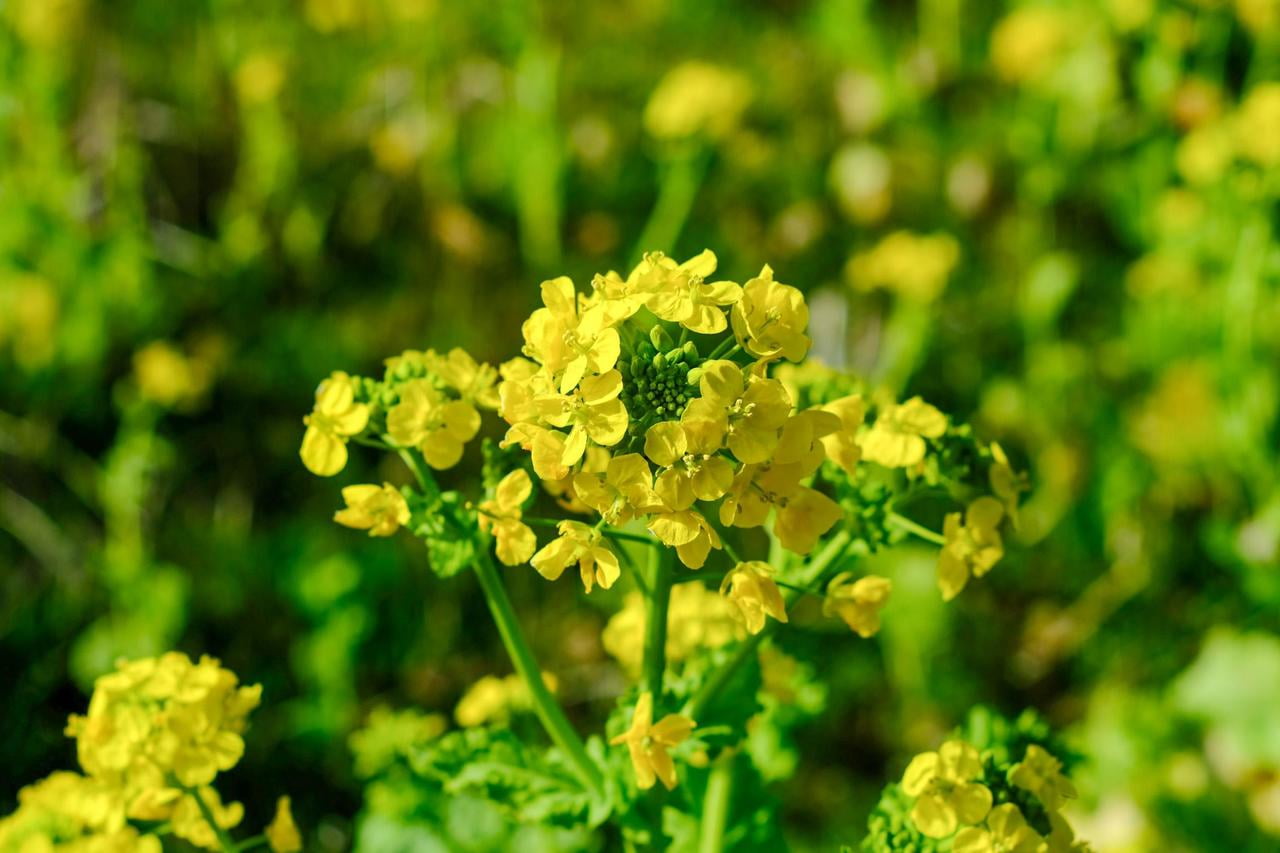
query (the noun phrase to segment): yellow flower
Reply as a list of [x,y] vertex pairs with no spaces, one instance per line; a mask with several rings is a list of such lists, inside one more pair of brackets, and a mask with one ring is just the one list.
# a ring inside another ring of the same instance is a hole
[[261,686],[239,687],[234,673],[220,667],[219,661],[204,656],[197,665],[182,653],[171,652],[159,657],[119,663],[116,671],[97,678],[86,716],[72,715],[65,732],[76,739],[79,762],[88,774],[96,776],[114,773],[172,774],[182,785],[190,787],[210,784],[218,772],[236,765],[245,749],[241,734],[246,726],[246,715],[260,702]]
[[1030,826],[1016,806],[1010,802],[993,808],[987,816],[985,828],[969,827],[960,830],[955,837],[952,848],[955,853],[1039,853],[1046,840]]
[[704,565],[710,550],[722,548],[720,537],[701,514],[691,509],[661,513],[654,516],[647,528],[665,544],[676,548],[680,560],[687,568],[698,569]]
[[427,351],[426,361],[428,368],[459,394],[462,400],[479,407],[491,410],[497,409],[500,401],[497,389],[498,371],[487,363],[478,363],[471,355],[461,348],[454,348],[444,357],[433,351]]
[[1236,119],[1236,143],[1242,156],[1265,168],[1280,166],[1280,82],[1265,82],[1252,87],[1241,104]]
[[387,429],[392,441],[402,447],[418,447],[429,465],[437,469],[448,469],[460,461],[466,443],[476,435],[480,426],[480,414],[473,405],[465,401],[448,399],[426,379],[416,379],[399,386],[400,400],[387,414]]
[[[733,607],[727,599],[698,583],[680,583],[672,589],[669,607],[665,658],[672,665],[685,661],[698,650],[721,648],[728,643],[743,639],[745,632],[732,613]],[[644,596],[638,590],[627,594],[622,608],[610,618],[602,634],[601,641],[606,651],[619,662],[628,673],[638,677],[641,668],[647,615]]]
[[[533,703],[527,685],[521,676],[513,674],[503,677],[489,675],[483,677],[468,688],[456,706],[454,716],[459,726],[474,727],[491,723],[506,724],[514,711],[532,711]],[[544,672],[540,675],[548,689],[554,693],[558,688],[558,681],[553,673]]]
[[865,639],[877,634],[881,626],[880,611],[887,602],[892,590],[892,581],[879,576],[871,575],[855,580],[851,572],[843,572],[834,577],[827,586],[822,612],[827,616],[838,616],[856,633]]
[[1024,6],[1012,11],[997,23],[991,34],[991,60],[998,74],[1010,83],[1031,83],[1043,76],[1057,65],[1071,32],[1069,22],[1061,9],[1042,6]]
[[582,502],[598,512],[609,524],[620,525],[630,521],[638,513],[646,513],[658,507],[658,497],[653,488],[652,475],[647,462],[640,454],[631,453],[612,457],[603,475],[595,473],[581,472],[573,477],[574,491]]
[[840,419],[840,429],[821,437],[828,458],[846,472],[852,474],[857,463],[862,458],[862,451],[857,441],[857,432],[863,422],[866,411],[866,405],[861,395],[855,394],[835,400],[821,407],[826,411],[836,415]]
[[1001,446],[994,442],[989,446],[993,460],[989,470],[989,481],[993,492],[1003,505],[1005,514],[1010,520],[1012,527],[1016,530],[1018,526],[1018,506],[1020,493],[1027,489],[1027,479],[1025,473],[1015,472]]
[[543,480],[549,482],[556,482],[564,480],[570,476],[570,468],[564,462],[566,443],[564,434],[547,428],[528,423],[519,423],[511,426],[500,445],[503,449],[517,443],[530,454],[535,473]]
[[911,820],[924,835],[933,838],[944,838],[952,834],[959,826],[976,824],[985,818],[992,806],[992,794],[988,788],[973,780],[981,778],[983,772],[978,750],[965,742],[953,740],[944,743],[938,751],[920,754],[911,761],[904,774],[901,787],[907,795],[917,798],[910,814]]
[[691,331],[704,334],[717,334],[727,329],[728,321],[721,307],[735,304],[742,297],[742,289],[738,284],[728,281],[705,283],[704,278],[716,270],[716,256],[709,250],[704,250],[702,254],[678,265],[660,253],[654,253],[645,258],[651,266],[651,272],[642,278],[641,287],[647,291],[646,306],[662,320],[678,323]]
[[997,529],[1004,512],[1000,502],[993,498],[985,496],[972,501],[966,511],[962,525],[960,513],[950,513],[945,517],[943,534],[946,541],[939,555],[938,570],[938,581],[945,600],[951,600],[963,590],[970,577],[981,577],[991,569],[1003,555],[1003,542]]
[[349,486],[342,489],[342,496],[348,507],[335,513],[334,520],[338,523],[354,529],[367,529],[370,536],[390,536],[409,521],[410,515],[407,503],[401,493],[391,485],[385,483],[381,486],[366,484]]
[[722,524],[745,528],[763,525],[771,507],[778,507],[773,530],[782,545],[795,553],[805,554],[812,550],[818,539],[843,517],[843,511],[837,503],[821,493],[800,483],[807,474],[801,462],[788,464],[743,465],[719,510]]
[[624,436],[629,422],[626,408],[618,397],[622,389],[622,375],[615,369],[601,375],[585,377],[572,393],[565,395],[550,395],[539,398],[537,402],[540,414],[551,425],[557,427],[571,427],[560,460],[564,466],[575,465],[586,451],[588,440],[605,447],[616,445]]
[[769,564],[762,561],[739,562],[725,577],[719,590],[734,606],[734,614],[751,634],[758,634],[764,627],[768,615],[780,622],[786,623],[788,619],[783,598],[773,578],[774,570]]
[[644,692],[639,697],[633,713],[631,728],[609,741],[613,745],[626,744],[630,753],[638,788],[647,790],[660,780],[668,790],[673,789],[677,782],[675,767],[668,751],[688,738],[696,724],[688,718],[675,714],[668,714],[654,725],[653,720],[653,695],[649,692]]
[[748,381],[740,367],[731,361],[717,360],[703,363],[699,384],[701,396],[689,402],[681,421],[690,424],[705,422],[699,429],[709,429],[712,436],[725,436],[725,443],[739,461],[746,463],[764,462],[772,454],[778,442],[779,432],[790,412],[791,402],[783,386],[777,380],[753,378]]
[[207,391],[212,380],[212,373],[207,362],[197,358],[189,358],[175,346],[165,341],[154,341],[136,352],[133,357],[133,367],[140,395],[146,399],[167,407],[188,408],[194,405]]
[[752,92],[749,81],[738,72],[722,66],[700,61],[689,61],[676,66],[663,77],[651,95],[644,110],[643,121],[646,130],[657,139],[677,141],[700,135],[716,140],[723,138],[737,126],[741,115],[751,100]]
[[519,565],[529,561],[536,548],[536,537],[532,530],[521,521],[523,504],[527,501],[532,491],[532,484],[528,475],[522,468],[508,473],[497,485],[493,498],[484,501],[479,505],[480,515],[478,520],[481,531],[491,533],[496,543],[496,554],[502,563],[509,566]]
[[1074,799],[1077,795],[1075,787],[1061,772],[1063,765],[1058,759],[1038,745],[1032,744],[1027,747],[1023,760],[1009,770],[1009,782],[1030,792],[1038,798],[1045,808],[1052,812],[1058,811],[1067,799]]
[[862,438],[860,442],[864,458],[887,467],[910,467],[923,460],[926,449],[925,438],[937,438],[944,434],[947,427],[946,416],[917,396],[901,404],[891,404],[882,409],[872,427]]
[[[174,834],[196,846],[216,851],[221,849],[215,830],[205,818],[194,796],[188,794],[179,801],[173,811],[170,821]],[[201,798],[219,828],[226,830],[236,827],[243,818],[244,810],[239,802],[224,804],[215,788],[204,786],[198,789]]]
[[292,853],[302,850],[302,840],[298,829],[294,821],[291,810],[291,802],[289,796],[283,796],[278,799],[276,812],[272,821],[264,830],[270,849],[275,853]]
[[620,576],[620,569],[617,557],[602,541],[602,535],[599,530],[580,522],[565,520],[558,524],[559,537],[538,551],[531,560],[531,566],[549,580],[556,580],[568,566],[577,563],[587,592],[591,592],[596,583],[603,589],[609,589]]
[[657,423],[646,432],[644,450],[646,457],[664,469],[657,478],[656,491],[663,502],[674,511],[688,509],[695,500],[714,501],[723,496],[733,483],[734,471],[731,462],[718,454],[722,433],[715,423],[705,421],[673,422]]
[[846,268],[847,276],[859,290],[887,289],[900,296],[922,303],[932,302],[942,291],[959,258],[959,245],[952,236],[942,233],[931,235],[918,235],[908,231],[897,231],[882,239],[875,247],[851,258]]
[[346,443],[349,438],[362,432],[368,423],[369,410],[367,405],[355,402],[355,383],[347,373],[336,371],[319,384],[315,396],[313,412],[304,418],[306,429],[300,451],[301,460],[311,473],[321,476],[332,476],[342,470],[348,459]]
[[741,300],[734,305],[731,314],[732,327],[736,338],[745,351],[758,358],[772,360],[781,357],[797,363],[803,359],[810,346],[810,338],[805,334],[809,318],[809,312],[802,293],[794,287],[775,281],[772,268],[766,265],[758,276],[748,281],[743,288]]
[[598,306],[579,313],[578,301],[572,281],[564,276],[541,283],[541,290],[544,307],[534,311],[522,327],[526,354],[542,363],[552,375],[561,374],[558,388],[560,393],[567,395],[587,373],[605,373],[613,368],[620,353],[620,340],[617,330],[610,327],[610,316]]
[[773,466],[798,465],[799,478],[807,477],[819,468],[826,455],[823,439],[838,432],[842,427],[842,422],[837,415],[819,408],[812,408],[794,414],[784,423],[777,446],[770,461]]

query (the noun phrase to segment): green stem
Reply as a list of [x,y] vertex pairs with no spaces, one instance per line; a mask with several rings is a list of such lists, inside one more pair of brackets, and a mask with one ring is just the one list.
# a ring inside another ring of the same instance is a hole
[[724,832],[726,828],[732,792],[733,772],[733,755],[726,755],[719,759],[713,767],[708,778],[704,798],[700,830],[699,853],[720,853],[724,846]]
[[247,839],[238,845],[237,850],[243,852],[260,846],[264,846],[268,844],[268,840],[264,833]]
[[652,570],[648,593],[648,609],[643,654],[643,681],[645,690],[652,693],[655,701],[660,702],[666,663],[665,656],[668,616],[672,582],[672,572],[670,562],[671,553],[667,548],[653,551],[651,562]]
[[633,263],[638,263],[645,253],[653,251],[672,253],[699,191],[705,169],[707,157],[699,147],[691,147],[677,153],[665,163],[661,173],[658,197],[633,252]]
[[565,755],[584,785],[597,796],[604,796],[603,780],[600,770],[587,753],[581,741],[543,680],[541,671],[519,625],[515,612],[498,573],[488,553],[487,542],[479,541],[476,545],[476,556],[473,564],[488,605],[507,651],[517,671],[525,682],[533,703],[535,712],[550,738]]
[[211,828],[223,853],[236,853],[238,848],[234,840],[225,829],[218,824],[212,811],[205,801],[198,788],[189,786],[186,791],[195,801],[202,816]]
[[416,456],[415,451],[410,448],[399,448],[398,453],[402,460],[414,475],[420,486],[428,497],[440,497],[440,490],[433,477],[423,466]]
[[946,544],[946,540],[942,535],[919,524],[910,519],[895,512],[890,512],[887,519],[893,524],[908,532],[913,534],[920,538],[941,546]]
[[[630,541],[657,547],[662,544],[655,538],[649,535],[633,533],[606,526],[599,528],[600,532],[605,536],[622,541]],[[548,527],[558,527],[560,520],[525,516],[519,520],[531,526]]]

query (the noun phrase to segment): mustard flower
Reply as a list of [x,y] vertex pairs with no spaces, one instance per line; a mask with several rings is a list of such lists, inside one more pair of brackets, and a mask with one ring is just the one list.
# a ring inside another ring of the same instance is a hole
[[714,360],[703,364],[699,384],[701,396],[689,402],[682,419],[684,423],[704,422],[710,425],[712,434],[722,434],[730,451],[743,463],[762,463],[772,454],[779,440],[779,431],[790,413],[791,402],[782,384],[774,379],[747,378],[738,364],[725,360]]
[[910,467],[923,460],[926,449],[925,438],[937,438],[944,434],[947,426],[946,416],[917,396],[901,404],[888,405],[882,409],[871,429],[861,439],[860,443],[864,459],[889,467]]
[[272,821],[264,830],[264,834],[273,853],[294,853],[302,850],[302,843],[301,836],[292,815],[290,797],[283,796],[278,799],[276,811]]
[[990,448],[993,460],[988,472],[990,485],[994,494],[1001,502],[1014,530],[1018,527],[1019,494],[1027,489],[1027,479],[1025,473],[1015,472],[1001,446],[993,441]]
[[734,306],[731,313],[732,328],[738,342],[746,352],[760,359],[773,360],[782,357],[794,362],[802,361],[811,344],[806,332],[809,314],[803,295],[798,289],[774,280],[772,268],[766,265],[758,276],[748,281],[743,287],[741,299]]
[[[206,819],[194,796],[188,793],[178,801],[169,819],[174,834],[196,846],[216,851],[221,849],[215,829]],[[217,790],[208,786],[198,788],[200,797],[216,823],[219,829],[226,830],[236,827],[243,819],[244,811],[242,804],[235,802],[223,804]]]
[[852,474],[857,463],[862,457],[862,450],[857,441],[857,433],[865,418],[866,406],[861,395],[855,394],[843,397],[826,404],[822,408],[838,417],[840,421],[840,428],[826,435],[821,439],[828,458],[847,473]]
[[939,556],[938,569],[938,581],[945,600],[951,600],[963,590],[970,577],[981,577],[993,567],[1003,555],[1003,542],[997,529],[1004,512],[1001,502],[991,497],[984,496],[973,501],[966,510],[963,524],[959,513],[950,513],[945,517],[943,534],[945,541]]
[[347,373],[337,371],[321,382],[316,392],[313,411],[303,419],[306,429],[300,450],[301,459],[308,470],[319,476],[333,476],[344,468],[348,457],[346,445],[349,438],[362,432],[368,423],[369,410],[367,405],[355,402],[355,383]]
[[347,527],[368,530],[370,536],[390,536],[410,520],[410,512],[406,500],[398,490],[388,483],[381,486],[366,484],[349,486],[342,489],[342,495],[347,507],[334,513],[334,521]]
[[526,342],[525,352],[545,366],[552,375],[560,374],[559,393],[568,394],[587,373],[605,373],[613,368],[620,353],[620,340],[617,330],[611,327],[609,315],[598,307],[579,312],[578,300],[572,281],[564,276],[542,283],[541,290],[544,307],[536,310],[523,324],[522,331]]
[[602,589],[609,589],[621,574],[617,556],[603,543],[600,531],[586,524],[570,520],[564,520],[557,525],[559,536],[532,556],[531,564],[541,575],[549,580],[556,580],[569,565],[578,564],[583,583],[588,594],[597,583]]
[[[469,687],[455,708],[454,717],[459,726],[473,727],[494,723],[503,724],[508,723],[513,712],[533,710],[533,702],[528,686],[521,676],[514,674],[503,677],[486,675]],[[553,673],[543,672],[541,677],[546,687],[553,693],[558,690],[558,680]]]
[[835,576],[828,584],[823,604],[823,613],[827,616],[838,616],[856,633],[865,639],[877,634],[881,626],[880,611],[887,602],[892,590],[892,581],[879,576],[870,575],[855,580],[852,573],[844,572]]
[[1265,168],[1280,166],[1280,82],[1271,81],[1255,84],[1243,99],[1235,119],[1236,143],[1241,155]]
[[523,564],[531,558],[536,548],[536,537],[533,531],[521,521],[523,504],[527,501],[532,491],[532,483],[527,473],[522,468],[507,474],[496,486],[493,497],[480,503],[479,527],[484,532],[489,532],[495,540],[498,559],[505,565],[512,566]]
[[1074,799],[1077,795],[1075,787],[1062,773],[1062,762],[1038,745],[1032,744],[1027,747],[1023,760],[1009,770],[1009,782],[1030,792],[1051,812],[1059,811],[1067,799]]
[[652,473],[647,462],[641,454],[631,453],[612,457],[603,474],[584,472],[577,473],[573,479],[573,487],[576,494],[583,503],[595,510],[610,524],[619,525],[631,520],[638,513],[645,513],[659,507],[659,497],[654,491]]
[[1029,825],[1015,804],[1007,803],[992,808],[986,819],[986,827],[966,827],[957,833],[953,842],[952,853],[1040,853],[1046,840]]
[[651,426],[645,435],[644,452],[648,458],[663,469],[657,478],[656,491],[663,502],[673,510],[687,510],[696,500],[713,501],[723,496],[732,485],[734,474],[732,463],[718,454],[722,434],[715,423],[708,421],[673,422],[668,420]]
[[496,385],[499,375],[497,370],[489,364],[477,362],[471,355],[461,348],[453,348],[445,356],[429,350],[426,356],[427,367],[460,395],[463,401],[484,409],[493,410],[498,408],[500,401]]
[[648,258],[653,270],[642,285],[646,291],[646,305],[655,315],[664,320],[680,324],[691,331],[704,334],[718,334],[729,326],[723,307],[736,303],[742,297],[742,289],[738,284],[728,281],[707,283],[703,280],[716,269],[716,256],[709,250],[705,250],[702,254],[679,265],[659,253],[655,253]]
[[843,517],[843,511],[837,503],[821,493],[800,483],[807,472],[801,463],[786,464],[743,465],[739,470],[732,486],[720,508],[720,519],[723,524],[744,528],[759,526],[764,523],[771,508],[777,508],[773,531],[783,546],[795,553],[809,553],[820,538]]
[[816,471],[826,456],[823,438],[838,432],[842,427],[842,422],[837,415],[822,409],[814,408],[798,412],[786,419],[779,437],[779,441],[770,461],[774,465],[799,465],[800,477],[806,477]]
[[[543,427],[528,423],[519,423],[511,426],[500,445],[503,449],[516,443],[530,454],[534,470],[538,477],[547,482],[556,482],[564,480],[570,476],[570,467],[564,463],[566,445],[565,434]],[[588,448],[589,451],[600,448]]]
[[948,234],[923,235],[905,231],[897,231],[884,238],[872,249],[854,256],[846,267],[847,276],[860,290],[887,289],[902,297],[921,303],[931,302],[942,292],[952,271],[959,259],[960,249],[958,242]]
[[622,389],[622,375],[615,369],[603,374],[584,378],[576,389],[565,395],[548,395],[537,400],[539,411],[546,422],[555,427],[571,427],[560,460],[563,465],[572,466],[581,459],[588,446],[588,440],[605,447],[616,445],[625,435],[629,421],[626,408],[618,397]]
[[626,745],[629,751],[638,787],[643,790],[651,789],[656,781],[661,781],[669,791],[678,783],[674,763],[668,751],[687,739],[696,725],[694,721],[677,714],[669,714],[653,724],[653,695],[649,692],[643,692],[639,697],[634,710],[630,729],[610,740],[611,745]]
[[743,75],[732,69],[702,61],[687,61],[671,69],[660,81],[648,100],[643,115],[644,128],[657,139],[677,141],[700,135],[717,140],[729,134],[737,125],[752,96],[751,84]]
[[387,429],[392,442],[401,447],[417,447],[431,467],[437,469],[451,468],[461,460],[465,444],[475,436],[480,426],[480,414],[470,402],[449,399],[426,379],[416,379],[405,383],[399,388],[400,400],[387,414]]
[[785,624],[788,619],[782,595],[773,577],[775,571],[768,563],[761,561],[740,562],[723,579],[719,592],[734,605],[733,615],[744,624],[749,633],[758,634],[764,628],[766,617],[770,616]]
[[910,813],[911,820],[924,835],[933,838],[944,838],[954,833],[959,826],[977,824],[988,814],[992,805],[992,791],[975,780],[982,778],[983,771],[978,751],[966,742],[954,740],[944,743],[938,751],[917,755],[907,767],[901,783],[904,793],[917,799]]
[[692,508],[681,511],[664,512],[654,515],[647,528],[663,543],[676,548],[678,557],[685,566],[692,569],[699,569],[704,565],[710,550],[722,548],[720,537],[702,515]]

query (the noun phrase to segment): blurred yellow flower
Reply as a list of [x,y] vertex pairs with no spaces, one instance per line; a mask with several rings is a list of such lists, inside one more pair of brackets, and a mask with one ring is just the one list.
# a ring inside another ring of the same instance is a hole
[[687,510],[696,500],[713,501],[723,496],[733,483],[734,471],[731,462],[718,454],[722,434],[715,423],[708,421],[662,422],[649,428],[645,435],[644,452],[648,458],[663,469],[657,478],[656,491],[661,500],[672,510]]
[[258,52],[250,55],[244,59],[236,69],[234,76],[235,88],[241,100],[248,104],[264,103],[275,98],[283,85],[285,77],[285,69],[280,57],[272,53]]
[[673,68],[663,77],[651,95],[644,111],[643,120],[646,130],[657,139],[676,141],[699,135],[715,140],[722,139],[736,127],[752,96],[750,81],[737,71],[702,61],[687,61]]
[[608,590],[621,575],[617,556],[603,543],[601,531],[586,524],[570,520],[562,520],[557,527],[560,536],[541,549],[532,557],[531,564],[544,578],[555,581],[569,565],[578,564],[584,587],[589,594],[596,584]]
[[791,402],[781,382],[771,379],[748,378],[736,363],[726,360],[716,360],[703,363],[699,385],[701,396],[689,402],[681,422],[693,424],[700,422],[697,429],[711,429],[712,433],[726,436],[725,443],[739,461],[746,463],[763,462],[771,455],[779,440],[779,431],[785,422],[791,409]]
[[1280,167],[1280,82],[1265,82],[1253,86],[1243,100],[1235,117],[1236,145],[1241,155],[1264,168]]
[[877,633],[881,628],[880,611],[887,602],[892,590],[892,582],[886,578],[870,575],[855,580],[852,573],[844,572],[835,576],[828,584],[823,604],[823,615],[840,617],[855,633],[864,638],[869,638]]
[[749,633],[758,634],[764,627],[767,616],[785,624],[788,620],[783,598],[773,577],[775,571],[768,563],[761,561],[739,562],[723,579],[720,591],[734,606],[733,613],[745,626]]
[[943,744],[937,752],[927,752],[916,756],[907,767],[901,783],[904,793],[917,799],[910,813],[911,820],[924,835],[933,838],[944,838],[954,833],[959,826],[977,824],[986,817],[992,806],[992,794],[988,788],[974,780],[981,779],[983,772],[978,750],[963,741],[953,740]]
[[1179,174],[1190,185],[1200,187],[1211,185],[1221,180],[1231,165],[1235,154],[1235,146],[1231,130],[1227,124],[1219,122],[1205,124],[1190,131],[1179,142],[1176,150],[1175,161]]
[[320,383],[315,395],[315,403],[312,413],[304,418],[306,429],[300,451],[301,460],[311,472],[320,476],[331,476],[342,470],[348,458],[346,443],[349,438],[362,432],[368,423],[369,409],[367,405],[355,402],[355,383],[345,372],[337,371]]
[[15,359],[23,367],[37,367],[51,360],[56,351],[60,304],[54,285],[47,279],[37,275],[0,273],[0,345],[11,340]]
[[[520,675],[514,674],[503,677],[489,675],[481,678],[467,689],[455,708],[454,717],[459,726],[474,727],[489,724],[507,724],[513,712],[533,710],[533,702],[526,683]],[[553,693],[558,690],[558,680],[552,673],[544,672],[540,674],[545,685]]]
[[[174,834],[198,847],[216,851],[223,849],[219,842],[216,830],[205,817],[193,794],[187,794],[179,800],[169,819]],[[242,804],[235,802],[223,804],[217,790],[208,786],[198,787],[198,794],[219,829],[226,830],[236,827],[243,819],[244,811]]]
[[861,437],[860,444],[864,459],[889,467],[910,467],[923,460],[926,450],[925,438],[938,438],[945,433],[947,426],[946,415],[917,396],[901,404],[889,404],[882,409],[871,429]]
[[[719,648],[744,636],[743,628],[733,615],[733,606],[722,596],[695,582],[677,584],[672,590],[669,606],[665,657],[670,665],[679,664],[701,649]],[[641,667],[647,611],[644,597],[639,591],[627,593],[622,608],[610,618],[602,634],[601,641],[606,651],[630,673],[638,675]]]
[[1053,7],[1028,5],[1015,9],[997,23],[991,35],[991,61],[997,73],[1009,83],[1032,83],[1055,67],[1070,35],[1070,25],[1062,10]]
[[431,468],[444,469],[452,467],[460,461],[465,446],[478,432],[481,421],[479,413],[471,403],[460,400],[450,400],[426,379],[416,379],[399,386],[400,401],[387,413],[387,429],[391,440],[400,447],[418,447]]
[[899,296],[921,303],[931,302],[941,294],[959,259],[960,254],[959,243],[949,234],[920,235],[904,230],[895,232],[885,237],[872,248],[851,257],[846,267],[846,276],[855,288],[866,291],[880,288],[891,291]]
[[950,513],[945,517],[943,534],[945,541],[938,560],[938,583],[945,600],[951,600],[965,587],[970,577],[983,577],[1003,556],[1003,543],[997,528],[1005,512],[1002,504],[993,497],[983,496],[969,504],[962,524],[960,513]]
[[685,566],[696,570],[703,566],[712,548],[721,549],[721,541],[719,535],[700,513],[691,508],[682,511],[662,512],[652,516],[647,528],[665,544],[676,548],[678,557]]
[[989,483],[994,494],[1002,503],[1005,515],[1010,521],[1012,527],[1016,530],[1018,526],[1018,511],[1020,494],[1028,489],[1027,473],[1014,470],[1001,446],[993,441],[990,446],[992,461],[988,471]]
[[952,853],[1040,853],[1046,840],[1028,824],[1016,805],[1007,803],[992,808],[987,816],[985,827],[966,827],[958,832],[953,842]]
[[370,536],[390,536],[410,520],[410,512],[404,497],[395,487],[385,483],[381,486],[366,484],[349,486],[342,489],[342,495],[347,507],[334,513],[334,521],[350,528],[368,530]]
[[611,745],[624,745],[628,746],[638,788],[647,790],[660,780],[669,791],[677,784],[675,767],[668,750],[678,745],[689,737],[696,723],[688,718],[675,714],[669,714],[653,724],[653,695],[649,692],[644,692],[639,697],[633,713],[631,728],[610,740]]
[[500,403],[497,387],[498,371],[489,364],[477,362],[471,355],[461,348],[454,348],[445,355],[441,355],[432,350],[427,351],[424,360],[428,369],[442,379],[447,385],[458,393],[462,401],[490,410],[496,410]]
[[1066,800],[1076,798],[1077,794],[1075,787],[1062,773],[1062,762],[1038,745],[1032,744],[1027,747],[1023,760],[1009,770],[1009,782],[1030,792],[1050,811],[1056,812],[1061,808]]
[[302,850],[302,839],[291,812],[291,802],[289,796],[281,796],[278,800],[275,814],[271,822],[264,831],[269,846],[273,853],[292,853]]
[[847,473],[852,474],[857,463],[862,458],[862,450],[857,441],[857,433],[865,418],[866,405],[861,395],[853,394],[835,400],[826,404],[822,408],[838,417],[840,421],[840,428],[821,437],[827,457]]
[[774,280],[772,267],[765,265],[758,276],[749,280],[742,288],[741,299],[732,307],[731,318],[735,337],[744,350],[757,358],[772,360],[780,357],[795,362],[802,361],[812,343],[806,333],[809,320],[809,312],[802,293],[798,289]]
[[192,406],[207,392],[212,380],[212,372],[207,362],[197,358],[189,358],[173,344],[165,341],[153,341],[134,353],[133,360],[134,375],[140,395],[145,399],[166,407],[185,408]]
[[495,489],[493,498],[481,502],[478,508],[480,513],[478,521],[481,531],[490,532],[496,543],[496,554],[502,563],[509,566],[521,565],[530,559],[536,548],[536,537],[533,531],[521,521],[523,505],[532,493],[532,482],[524,469],[518,469],[509,473],[500,481]]

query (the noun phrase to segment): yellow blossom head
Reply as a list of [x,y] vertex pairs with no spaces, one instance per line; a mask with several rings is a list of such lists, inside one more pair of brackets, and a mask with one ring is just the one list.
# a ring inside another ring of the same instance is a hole
[[367,484],[348,486],[341,491],[347,507],[335,513],[334,520],[338,523],[351,528],[368,530],[370,536],[390,536],[409,521],[410,514],[407,502],[398,489],[385,483],[381,486]]
[[774,578],[774,569],[763,561],[740,562],[725,577],[719,590],[734,606],[734,616],[742,621],[749,633],[758,634],[764,627],[767,617],[771,617],[783,623],[788,622],[785,604]]
[[828,585],[823,605],[823,614],[829,616],[839,616],[855,633],[864,638],[869,638],[880,630],[880,611],[887,602],[892,590],[892,581],[879,576],[869,575],[855,580],[851,573],[845,572],[835,576]]
[[369,406],[355,401],[356,391],[355,381],[345,372],[337,371],[324,380],[316,390],[313,412],[304,418],[306,428],[300,452],[303,463],[311,472],[320,476],[332,476],[344,468],[348,457],[346,445],[349,438],[362,432],[368,423]]
[[668,751],[687,739],[696,725],[691,719],[675,714],[668,714],[655,724],[653,720],[653,697],[650,692],[641,693],[634,710],[631,727],[625,732],[613,738],[610,743],[614,745],[625,744],[628,748],[636,776],[637,786],[643,790],[651,789],[656,781],[661,781],[668,790],[674,789],[677,781],[674,763]]
[[907,767],[902,780],[903,792],[916,799],[910,814],[912,821],[923,834],[932,838],[944,838],[955,832],[958,827],[977,824],[986,817],[992,806],[992,792],[977,780],[982,778],[983,772],[978,750],[963,741],[953,740],[943,744],[938,751],[917,755]]
[[751,86],[745,77],[736,71],[703,61],[688,61],[673,68],[662,78],[645,107],[643,118],[645,129],[658,140],[680,140],[699,135],[714,139],[722,138],[735,128],[752,95]]

